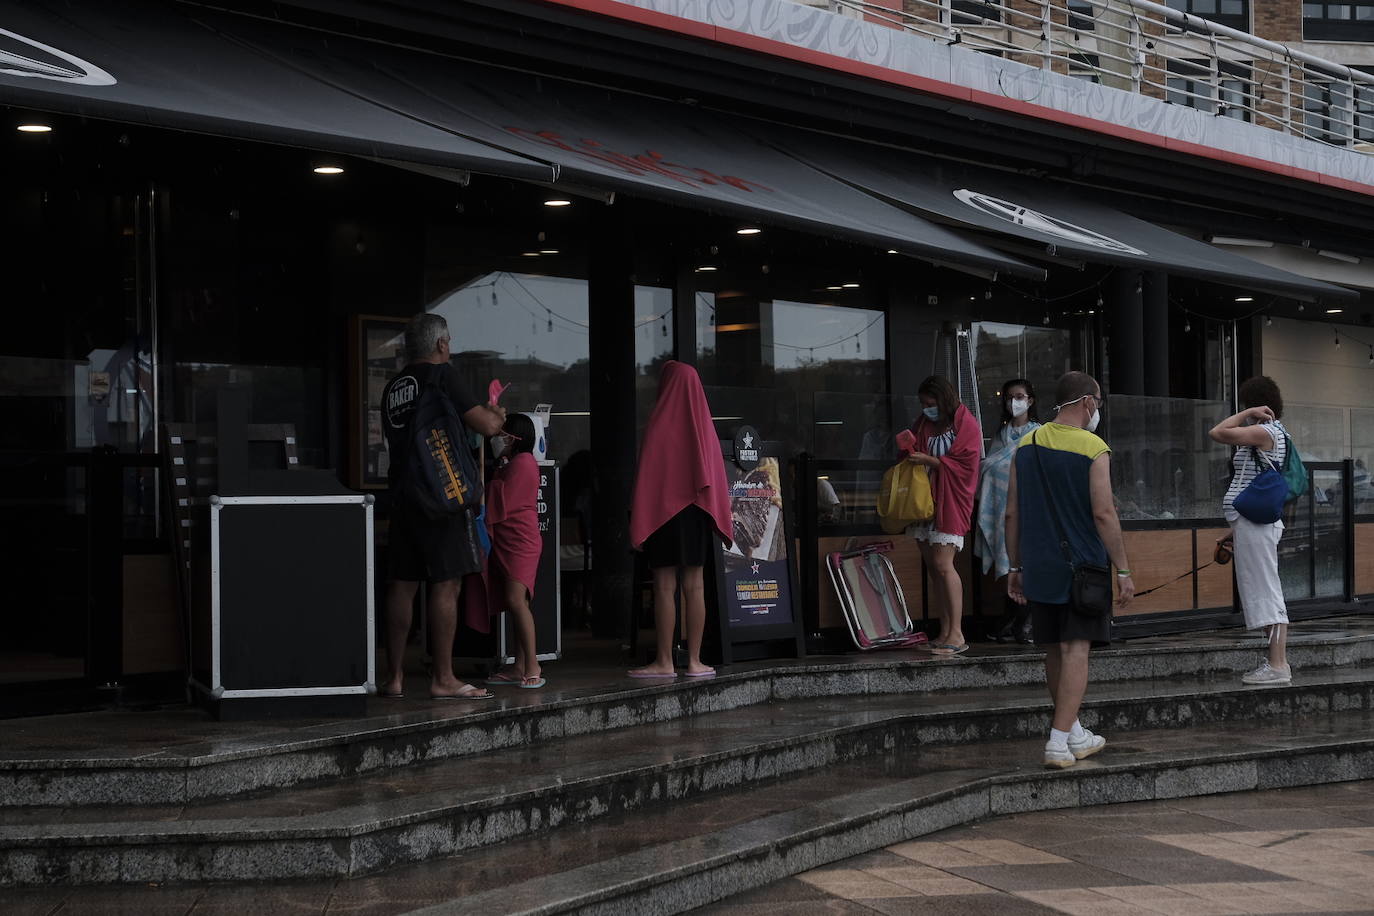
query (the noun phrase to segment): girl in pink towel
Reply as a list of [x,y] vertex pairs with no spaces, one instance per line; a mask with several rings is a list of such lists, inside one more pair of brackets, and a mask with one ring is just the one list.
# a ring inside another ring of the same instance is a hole
[[542,548],[537,513],[540,471],[532,452],[537,434],[533,421],[525,414],[509,414],[502,432],[492,443],[502,442],[498,466],[486,488],[486,520],[492,545],[487,574],[487,603],[492,612],[507,612],[511,614],[517,645],[515,665],[496,674],[486,682],[491,685],[516,684],[525,689],[537,689],[545,684],[536,650],[534,618],[530,606]]
[[710,561],[718,538],[730,544],[733,527],[728,488],[720,447],[700,378],[693,367],[677,361],[667,361],[661,372],[658,399],[645,430],[633,496],[630,530],[632,547],[643,551],[652,570],[657,654],[651,665],[628,672],[632,678],[676,678],[672,655],[676,592],[681,588],[688,656],[687,677],[711,677],[716,671],[700,661],[700,651],[705,622],[704,565]]

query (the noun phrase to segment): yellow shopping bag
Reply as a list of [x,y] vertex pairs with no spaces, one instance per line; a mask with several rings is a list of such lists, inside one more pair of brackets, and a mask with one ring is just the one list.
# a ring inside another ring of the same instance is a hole
[[877,510],[882,530],[889,534],[898,534],[911,524],[925,522],[934,518],[935,508],[926,467],[907,460],[903,460],[886,471],[882,480],[877,503]]

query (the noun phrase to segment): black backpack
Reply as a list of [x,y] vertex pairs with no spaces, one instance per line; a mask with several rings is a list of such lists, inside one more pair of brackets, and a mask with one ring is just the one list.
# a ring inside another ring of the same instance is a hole
[[401,495],[430,519],[438,520],[455,516],[463,512],[479,513],[482,500],[479,474],[468,445],[468,431],[452,402],[438,381],[424,386],[419,396],[407,429],[410,440],[409,460],[402,477]]

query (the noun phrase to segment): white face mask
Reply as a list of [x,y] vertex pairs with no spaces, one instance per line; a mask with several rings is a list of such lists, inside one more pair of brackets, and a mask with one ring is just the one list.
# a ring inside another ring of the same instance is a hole
[[1018,418],[1026,414],[1029,408],[1029,400],[1026,398],[1015,398],[1010,401],[1010,410],[1011,414],[1014,418]]
[[1100,420],[1100,410],[1094,408],[1094,411],[1086,427],[1085,427],[1088,432],[1095,432],[1098,427]]
[[926,418],[933,422],[938,420],[940,416],[939,407],[937,406],[923,408],[923,412]]
[[499,460],[506,452],[512,442],[508,436],[502,434],[491,439],[491,447],[493,458]]

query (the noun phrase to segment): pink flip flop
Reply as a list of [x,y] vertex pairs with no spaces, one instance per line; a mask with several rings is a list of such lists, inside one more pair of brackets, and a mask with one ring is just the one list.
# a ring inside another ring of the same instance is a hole
[[684,677],[701,678],[708,678],[716,676],[717,672],[713,669],[704,671],[694,672],[689,671],[684,673]]

